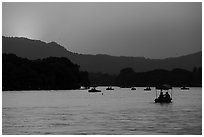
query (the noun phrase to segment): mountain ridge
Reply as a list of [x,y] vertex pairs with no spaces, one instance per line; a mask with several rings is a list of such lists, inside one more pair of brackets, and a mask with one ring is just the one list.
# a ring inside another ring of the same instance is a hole
[[191,70],[195,67],[202,67],[202,51],[190,54],[177,57],[171,57],[163,59],[153,59],[142,57],[120,56],[115,56],[103,54],[89,55],[91,54],[82,54],[70,52],[70,51],[55,42],[51,42],[47,43],[39,40],[33,40],[26,38],[20,37],[22,38],[16,37],[8,37],[2,36],[2,53],[11,53],[15,54],[20,57],[24,57],[32,60],[45,58],[50,56],[57,57],[68,57],[71,61],[80,65],[82,70],[85,70],[91,72],[100,72],[112,74],[118,74],[122,68],[130,67],[133,68],[135,72],[142,72],[157,69],[165,69],[170,70],[174,68],[180,68],[184,69]]

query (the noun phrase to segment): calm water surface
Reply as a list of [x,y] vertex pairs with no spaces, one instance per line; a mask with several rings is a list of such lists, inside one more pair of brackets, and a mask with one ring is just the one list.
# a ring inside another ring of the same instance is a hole
[[149,135],[154,134],[202,134],[202,88],[192,88],[188,91],[183,91],[178,88],[173,88],[173,103],[167,104],[158,104],[154,103],[155,96],[155,92],[154,88],[151,92],[145,92],[142,87],[138,87],[134,92],[129,89],[115,87],[115,91],[106,91],[104,87],[98,87],[102,90],[103,94],[99,93],[88,93],[87,90],[77,90],[55,91],[12,91],[2,93],[3,108],[2,113],[3,116],[2,121],[2,133],[5,134],[111,134],[134,134],[138,135],[145,134]]

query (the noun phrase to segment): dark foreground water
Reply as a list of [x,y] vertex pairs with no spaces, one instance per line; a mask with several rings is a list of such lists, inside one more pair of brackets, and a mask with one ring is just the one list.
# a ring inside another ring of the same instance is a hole
[[3,92],[2,95],[3,106],[2,115],[2,133],[5,134],[134,134],[138,135],[145,134],[149,135],[154,134],[202,134],[202,88],[192,88],[188,91],[182,91],[178,88],[173,88],[173,103],[169,104],[156,104],[152,101],[155,99],[155,89],[150,92],[145,92],[143,88],[139,88],[135,91],[131,91],[130,89],[123,89],[116,87],[114,91],[106,91],[104,86],[97,89],[102,89],[103,95],[100,93],[88,93],[87,90],[53,91],[21,91]]

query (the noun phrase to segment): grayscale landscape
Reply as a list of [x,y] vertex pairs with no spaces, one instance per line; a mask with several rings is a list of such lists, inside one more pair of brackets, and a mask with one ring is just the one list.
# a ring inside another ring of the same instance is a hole
[[2,135],[9,135],[202,135],[202,2],[76,2],[2,2]]

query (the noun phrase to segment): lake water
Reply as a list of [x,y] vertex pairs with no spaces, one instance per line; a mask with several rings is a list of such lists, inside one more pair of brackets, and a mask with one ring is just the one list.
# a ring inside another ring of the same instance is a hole
[[145,92],[142,87],[138,87],[137,90],[130,91],[130,89],[115,87],[115,90],[106,92],[105,87],[99,87],[96,89],[101,89],[103,93],[88,93],[87,90],[77,90],[55,91],[10,91],[2,93],[2,134],[53,134],[97,134],[99,135],[104,134],[108,135],[117,134],[133,134],[140,135],[147,134],[145,135],[158,134],[182,134],[189,135],[187,134],[202,135],[202,88],[190,88],[190,90],[184,91],[180,90],[180,88],[173,88],[173,103],[167,104],[160,104],[154,103],[155,95],[155,88],[150,92]]

